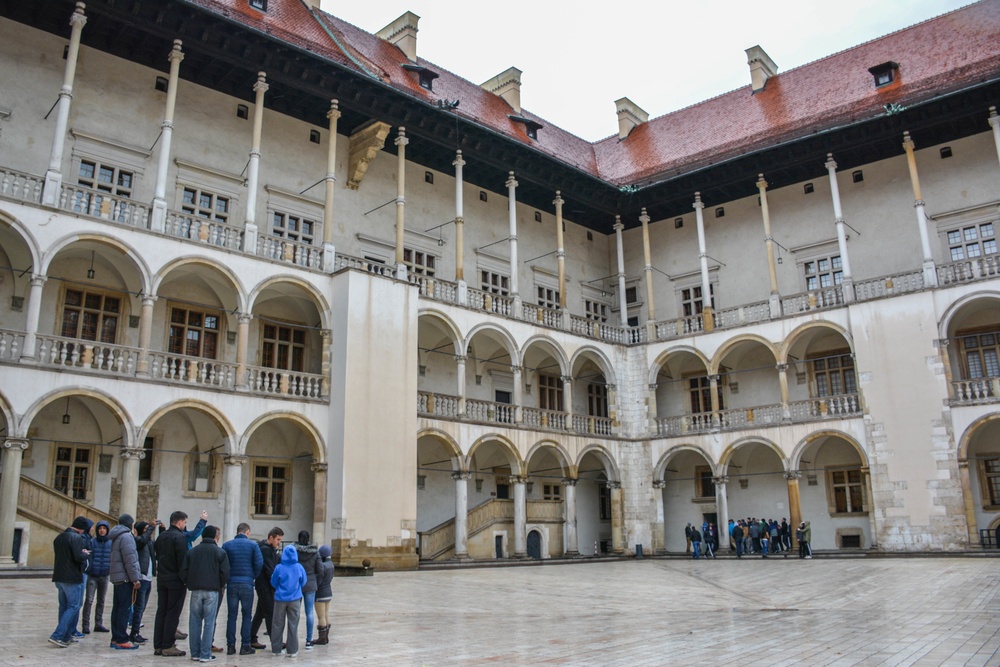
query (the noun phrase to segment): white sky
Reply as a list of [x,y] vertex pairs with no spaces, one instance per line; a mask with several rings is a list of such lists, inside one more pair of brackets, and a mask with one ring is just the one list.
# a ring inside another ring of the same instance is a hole
[[520,3],[471,0],[380,0],[367,2],[322,0],[323,9],[373,34],[408,10],[419,15],[418,55],[478,85],[513,65],[522,70],[521,105],[553,124],[592,141],[618,133],[614,101],[626,95],[653,118],[746,85],[750,79],[744,50],[759,43],[779,67],[780,73],[970,3],[964,0],[773,0],[758,3],[747,0],[635,0],[621,4],[583,0],[574,3],[548,0]]

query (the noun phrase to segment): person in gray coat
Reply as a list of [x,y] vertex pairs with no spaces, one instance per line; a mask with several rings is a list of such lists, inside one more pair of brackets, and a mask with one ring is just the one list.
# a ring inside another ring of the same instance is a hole
[[111,647],[117,650],[135,650],[139,646],[130,642],[127,626],[131,616],[134,594],[141,584],[141,575],[133,528],[134,520],[132,516],[123,513],[118,520],[118,524],[110,531],[111,549],[109,579],[113,586],[113,604],[111,618],[111,628],[112,632]]

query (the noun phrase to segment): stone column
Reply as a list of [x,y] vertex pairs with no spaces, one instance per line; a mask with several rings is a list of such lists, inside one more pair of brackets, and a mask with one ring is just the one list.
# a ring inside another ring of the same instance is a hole
[[566,429],[572,432],[573,428],[573,378],[569,375],[560,377],[563,388],[563,395],[564,411],[567,415],[566,422]]
[[239,313],[238,318],[237,341],[237,356],[236,360],[237,366],[236,388],[246,390],[248,387],[248,367],[247,360],[249,333],[249,324],[252,319],[252,315],[245,313]]
[[612,518],[612,551],[616,554],[623,554],[625,551],[624,536],[624,519],[623,496],[621,483],[617,481],[608,481],[607,486],[610,490],[610,495]]
[[842,289],[845,302],[853,302],[855,298],[852,273],[848,253],[846,232],[836,172],[837,164],[833,158],[832,153],[828,153],[828,159],[825,164],[829,177],[834,211],[839,253],[841,258],[843,278]]
[[704,207],[700,197],[700,192],[696,192],[693,205],[696,215],[696,222],[699,250],[699,260],[701,276],[702,298],[702,311],[703,327],[706,332],[714,331],[714,309],[712,300],[710,279],[709,274],[703,211]]
[[719,388],[720,374],[709,375],[710,389],[710,402],[712,414],[712,421],[713,425],[717,426],[721,423],[721,419],[718,386]]
[[129,514],[135,517],[137,511],[138,499],[139,465],[140,460],[145,458],[145,453],[143,449],[126,447],[121,450],[120,456],[122,460],[121,473],[121,489],[120,514]]
[[522,317],[521,299],[519,291],[519,269],[517,245],[516,193],[518,183],[514,177],[514,172],[510,171],[509,176],[505,184],[508,189],[508,207],[510,268],[510,289],[514,302],[514,317],[518,319]]
[[992,129],[994,139],[998,156],[1000,159],[1000,116],[998,114],[995,106],[989,107],[990,115],[988,119],[988,122]]
[[[959,474],[962,491],[965,519],[967,524],[968,540],[967,548],[971,549],[978,548],[979,544],[978,527],[975,508],[975,499],[973,495],[971,484],[970,463],[967,458],[958,458],[958,464]],[[874,531],[873,533],[873,543],[874,541]]]
[[168,56],[170,64],[164,118],[161,127],[160,147],[152,208],[151,223],[152,231],[163,232],[165,228],[167,209],[166,192],[167,178],[171,148],[173,124],[179,76],[179,66],[185,55],[181,50],[182,41],[178,39],[173,41],[173,47]]
[[24,451],[28,448],[28,440],[19,438],[5,438],[2,444],[2,461],[3,473],[0,479],[0,567],[11,567],[16,563],[17,555],[9,551],[13,543],[18,501],[21,471],[22,456]]
[[82,30],[87,21],[84,11],[85,3],[77,2],[74,12],[70,18],[71,32],[64,73],[64,78],[57,104],[54,134],[49,163],[45,178],[42,201],[43,205],[55,207],[59,205],[61,191],[62,177],[61,171],[65,141],[71,104]]
[[519,476],[511,476],[510,481],[514,488],[514,558],[527,558],[526,543],[526,478]]
[[802,473],[796,471],[789,471],[784,473],[784,476],[787,481],[787,488],[789,504],[789,516],[792,545],[797,545],[798,541],[795,538],[795,532],[802,520],[800,503],[799,482]]
[[790,423],[791,419],[789,400],[789,393],[787,373],[788,364],[777,364],[776,369],[778,374],[782,411],[782,420]]
[[937,286],[937,275],[930,244],[925,206],[922,197],[914,151],[915,145],[908,132],[904,130],[904,140],[902,145],[906,154],[912,188],[914,193],[914,207],[916,214],[920,236],[923,256],[923,271],[925,286]]
[[768,185],[760,173],[756,184],[758,188],[765,235],[765,242],[768,264],[770,287],[770,296],[769,301],[771,317],[780,317],[781,313],[780,297],[778,289],[774,248],[766,190]]
[[404,263],[405,229],[405,163],[406,147],[409,141],[405,134],[405,127],[399,126],[398,135],[394,142],[397,148],[397,186],[396,209],[395,249],[396,277],[400,280],[406,280],[407,274],[406,267]]
[[[647,213],[646,208],[642,208],[641,214],[639,219],[642,225],[644,258],[644,274],[646,286],[647,308],[648,323],[651,325],[656,321],[652,276],[651,251],[650,245],[649,228],[650,217]],[[649,326],[648,336],[650,340],[655,340],[655,327]]]
[[522,423],[522,417],[523,392],[522,371],[522,366],[510,366],[513,377],[513,400],[514,404],[513,409],[514,414],[513,417],[515,423]]
[[716,500],[718,515],[717,534],[720,546],[718,550],[722,549],[723,544],[728,551],[730,546],[730,538],[728,526],[729,517],[728,510],[728,499],[727,490],[728,476],[713,477],[713,481],[716,487]]
[[553,203],[555,207],[556,229],[556,241],[557,249],[556,253],[557,261],[559,300],[559,307],[564,310],[566,306],[565,271],[565,260],[563,222],[563,207],[564,201],[561,197],[560,191],[557,191]]
[[463,355],[456,355],[455,358],[457,369],[458,416],[465,416],[466,412],[466,365],[467,357]]
[[452,472],[452,478],[456,481],[455,528],[454,560],[464,560],[469,558],[467,543],[468,537],[468,481],[471,477],[471,473],[467,471]]
[[[224,486],[225,490],[223,520],[222,528],[224,541],[235,538],[237,526],[246,512],[241,506],[243,484],[242,480],[243,466],[248,460],[247,456],[231,454],[224,454],[222,458],[224,465]],[[273,509],[273,513],[280,513],[280,509]]]
[[321,361],[322,383],[322,394],[325,398],[330,395],[330,388],[332,365],[332,350],[331,346],[332,340],[332,333],[330,329],[325,329],[320,332],[322,340],[322,354]]
[[452,163],[455,168],[455,174],[456,188],[455,192],[456,256],[456,281],[459,286],[459,303],[464,306],[467,302],[467,285],[464,274],[464,192],[463,169],[465,163],[461,150],[456,150],[456,158]]
[[40,311],[43,294],[43,286],[48,277],[38,274],[32,274],[30,281],[30,287],[26,320],[26,330],[24,344],[21,353],[21,360],[36,358],[37,333],[40,316]]
[[656,422],[658,415],[657,399],[656,394],[658,384],[653,383],[648,385],[648,391],[646,399],[647,409],[647,428],[650,433],[655,433],[657,429]]
[[329,122],[329,131],[327,161],[327,171],[325,181],[325,192],[323,234],[323,273],[332,273],[335,269],[335,246],[333,242],[334,214],[334,204],[336,177],[336,161],[338,121],[341,116],[337,99],[332,99],[330,109],[327,114]]
[[249,254],[256,254],[258,233],[256,209],[258,186],[259,165],[261,153],[260,149],[264,106],[264,96],[269,87],[266,81],[266,72],[259,72],[257,80],[253,88],[255,95],[255,100],[252,145],[249,156],[247,186],[247,196],[244,241],[243,251]]
[[878,544],[878,539],[876,518],[875,514],[874,499],[871,480],[870,467],[862,466],[861,472],[864,483],[865,495],[865,500],[864,505],[869,518],[871,541],[869,548],[877,548]]
[[314,504],[313,513],[312,536],[316,544],[321,545],[327,543],[325,530],[327,522],[328,478],[328,464],[324,462],[313,462],[310,467],[314,475]]
[[565,497],[564,501],[565,511],[565,555],[571,557],[579,557],[576,495],[576,487],[579,480],[575,478],[564,478],[562,481],[565,491]]
[[613,226],[616,238],[617,272],[620,315],[620,324],[623,328],[628,326],[628,318],[625,275],[623,249],[622,231],[624,227],[620,220],[620,216],[616,215],[615,222]]
[[656,506],[656,515],[653,528],[652,545],[654,554],[661,554],[666,552],[665,537],[665,511],[663,493],[666,483],[664,480],[654,480],[652,483]]
[[139,323],[139,349],[136,373],[140,376],[149,377],[149,356],[151,341],[153,310],[157,297],[153,296],[143,295]]

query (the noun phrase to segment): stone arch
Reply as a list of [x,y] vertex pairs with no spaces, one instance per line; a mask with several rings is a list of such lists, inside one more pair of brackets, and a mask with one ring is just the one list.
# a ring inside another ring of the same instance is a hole
[[730,352],[740,345],[747,343],[755,343],[763,347],[770,352],[774,359],[776,364],[778,359],[778,350],[772,342],[761,336],[756,334],[742,334],[726,341],[719,347],[712,359],[709,369],[709,373],[714,375],[719,373],[722,362]]
[[993,307],[1000,308],[1000,291],[990,290],[979,290],[974,292],[966,294],[957,299],[946,308],[939,321],[938,326],[938,330],[939,338],[946,339],[951,336],[954,320],[967,309],[969,305],[977,301],[992,302]]
[[258,429],[268,422],[278,420],[285,420],[293,422],[300,427],[302,431],[311,437],[313,443],[315,462],[320,463],[326,463],[326,447],[322,436],[314,424],[302,415],[294,412],[286,411],[273,411],[259,416],[248,426],[240,440],[235,453],[245,454],[251,438]]
[[813,443],[817,440],[824,437],[834,437],[844,441],[851,445],[859,456],[863,466],[869,466],[869,457],[867,453],[861,445],[855,438],[845,432],[833,429],[817,431],[809,434],[796,444],[788,458],[788,470],[799,470],[803,452]]
[[605,469],[605,473],[609,481],[621,482],[621,475],[616,461],[609,451],[603,446],[596,443],[592,443],[583,448],[578,455],[575,464],[575,468],[579,471],[581,462],[586,455],[592,453],[596,455],[598,459],[603,462]]
[[511,365],[515,366],[520,364],[520,358],[517,344],[510,332],[491,322],[485,322],[477,325],[472,328],[464,338],[465,349],[461,352],[467,352],[469,346],[472,342],[474,337],[479,334],[486,333],[492,334],[496,336],[493,340],[506,349],[511,358]]
[[196,265],[205,267],[222,275],[229,281],[229,285],[236,297],[236,310],[245,313],[249,313],[246,289],[236,274],[227,266],[207,257],[195,256],[183,256],[174,259],[161,267],[156,273],[153,279],[152,293],[157,294],[166,278],[173,272],[182,267],[190,265]]
[[224,413],[213,405],[204,401],[191,399],[182,399],[164,404],[157,408],[147,417],[138,433],[138,441],[142,442],[152,426],[161,418],[171,412],[185,408],[189,408],[202,413],[209,417],[223,433],[227,441],[227,449],[226,454],[239,454],[234,449],[240,446],[234,427]]
[[968,449],[974,436],[981,427],[992,421],[1000,420],[1000,412],[996,412],[979,417],[970,424],[962,434],[957,447],[957,457],[960,463],[968,460]]
[[578,361],[585,355],[593,355],[593,359],[604,375],[606,384],[613,385],[617,384],[612,364],[605,354],[599,349],[591,345],[584,345],[575,351],[570,359],[569,366],[571,372],[575,368]]
[[711,455],[700,447],[694,444],[679,444],[671,447],[662,454],[654,469],[653,480],[664,480],[665,474],[668,463],[677,455],[684,452],[689,452],[703,457],[712,468],[714,476],[718,473],[717,464],[712,459]]
[[697,359],[701,360],[707,373],[712,361],[700,350],[692,346],[683,345],[669,348],[664,350],[658,355],[649,369],[648,384],[656,384],[659,372],[670,358],[682,354],[689,354]]
[[464,355],[465,348],[464,344],[465,340],[462,335],[458,327],[450,317],[444,312],[434,308],[423,308],[418,311],[418,321],[426,318],[436,323],[449,337],[454,342],[456,355]]
[[434,428],[425,428],[417,432],[417,441],[424,437],[432,438],[442,445],[446,451],[452,458],[452,467],[455,472],[468,471],[468,459],[462,452],[459,444],[450,434],[440,429]]
[[524,458],[526,468],[530,467],[530,462],[534,455],[544,450],[553,452],[554,456],[561,467],[563,477],[568,477],[576,473],[576,467],[572,463],[571,457],[559,443],[551,439],[543,439],[531,446]]
[[467,458],[470,462],[479,448],[487,443],[494,442],[499,444],[501,451],[505,452],[509,463],[511,467],[511,475],[523,476],[525,474],[526,466],[517,449],[516,445],[508,438],[498,433],[490,433],[482,436],[473,443],[469,450]]
[[311,282],[290,274],[280,274],[267,277],[255,286],[247,296],[247,311],[252,312],[261,293],[267,288],[280,283],[290,283],[302,289],[313,299],[321,318],[320,326],[324,329],[330,329],[330,306],[326,298]]
[[63,398],[82,397],[94,399],[106,407],[116,418],[118,422],[122,427],[123,447],[128,448],[135,446],[134,423],[127,410],[111,395],[99,389],[77,386],[66,386],[44,395],[35,401],[21,417],[18,427],[18,433],[26,434],[33,421],[45,407]]
[[3,418],[6,429],[7,437],[23,437],[26,432],[21,432],[19,429],[20,425],[17,420],[11,404],[1,388],[0,391],[0,415]]
[[748,436],[739,439],[729,444],[723,452],[718,462],[717,469],[721,474],[727,474],[729,465],[736,451],[741,448],[750,445],[763,445],[774,452],[780,460],[785,471],[789,471],[789,460],[779,446],[774,441],[764,438],[756,436]]
[[805,336],[812,331],[818,329],[827,329],[840,335],[847,344],[852,354],[854,353],[854,342],[849,332],[841,326],[835,323],[824,320],[819,320],[805,323],[797,327],[786,336],[779,349],[778,363],[787,363],[790,352],[795,345]]
[[0,208],[0,223],[4,223],[12,229],[15,234],[21,238],[28,250],[31,260],[31,266],[35,268],[38,274],[42,261],[42,253],[38,241],[28,228],[16,217]]
[[565,352],[550,336],[541,334],[530,337],[522,346],[519,353],[522,360],[526,359],[526,354],[531,346],[536,345],[545,346],[559,364],[559,374],[562,376],[568,375],[570,369]]
[[48,275],[52,261],[56,258],[61,251],[72,245],[88,241],[108,246],[119,251],[130,259],[137,268],[141,283],[140,287],[142,292],[147,294],[151,293],[152,285],[152,276],[149,266],[137,251],[129,245],[119,239],[107,234],[92,232],[86,232],[64,236],[51,245],[45,253],[39,273]]

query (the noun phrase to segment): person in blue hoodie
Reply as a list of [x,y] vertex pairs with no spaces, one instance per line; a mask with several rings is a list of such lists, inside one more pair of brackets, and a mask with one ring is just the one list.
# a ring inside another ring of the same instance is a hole
[[[288,657],[296,657],[298,650],[298,641],[297,634],[301,603],[303,596],[302,587],[306,584],[307,578],[306,571],[298,561],[298,553],[294,545],[286,545],[282,552],[281,562],[276,566],[271,577],[271,583],[275,590],[274,607],[270,637],[272,653],[278,656],[282,651],[284,640]],[[286,625],[288,630],[286,639],[282,639]]]
[[93,617],[94,621],[93,631],[102,633],[106,633],[110,630],[103,624],[106,597],[110,570],[111,541],[109,537],[110,527],[108,521],[98,521],[95,532],[96,536],[92,541],[90,563],[87,573],[86,596],[83,608],[82,630],[83,634],[91,634],[91,610],[96,600]]

